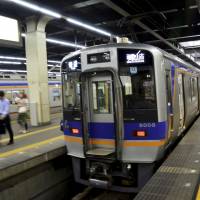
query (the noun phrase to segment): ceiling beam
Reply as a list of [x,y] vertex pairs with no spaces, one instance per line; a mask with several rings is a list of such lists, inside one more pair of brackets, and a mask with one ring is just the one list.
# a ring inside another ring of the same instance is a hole
[[[131,22],[137,25],[143,29],[147,31],[152,35],[158,39],[171,48],[177,52],[183,59],[188,60],[188,58],[181,50],[176,47],[171,43],[161,36],[154,31],[139,20],[137,19],[132,19]],[[106,0],[106,3],[107,7],[108,6],[125,17],[129,17],[130,15],[131,14],[121,8],[120,7],[109,0]],[[198,67],[199,67],[196,63],[191,60],[189,60],[192,64]],[[105,1],[105,0],[102,0],[104,1]]]

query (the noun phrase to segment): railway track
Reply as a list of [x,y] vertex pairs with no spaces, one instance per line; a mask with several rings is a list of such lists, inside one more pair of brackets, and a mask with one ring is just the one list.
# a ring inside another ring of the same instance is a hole
[[84,191],[78,194],[74,197],[73,196],[72,200],[132,200],[135,195],[136,194],[131,194],[116,192],[105,190],[98,189],[90,187],[87,187]]

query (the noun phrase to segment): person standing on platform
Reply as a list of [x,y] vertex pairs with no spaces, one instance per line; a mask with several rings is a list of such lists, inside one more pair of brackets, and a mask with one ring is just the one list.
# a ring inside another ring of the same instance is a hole
[[8,144],[9,145],[13,144],[14,142],[14,137],[11,125],[10,116],[9,114],[10,104],[9,100],[6,97],[5,99],[5,95],[4,91],[0,91],[0,119],[2,124],[3,122],[3,124],[7,130],[9,134],[10,140]]
[[20,94],[19,96],[20,97],[16,99],[15,102],[17,103],[18,107],[18,120],[17,118],[18,123],[22,129],[23,130],[19,130],[21,131],[19,132],[26,133],[28,129],[27,119],[28,117],[27,112],[27,108],[28,102],[27,95],[23,93],[24,94]]

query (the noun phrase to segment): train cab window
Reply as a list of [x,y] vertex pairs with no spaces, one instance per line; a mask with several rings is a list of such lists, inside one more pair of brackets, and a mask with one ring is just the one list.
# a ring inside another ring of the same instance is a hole
[[64,91],[63,89],[64,101],[64,108],[67,110],[79,110],[80,108],[80,87],[79,76],[78,78],[77,74],[72,74],[65,77],[66,78],[64,83],[63,85]]
[[157,107],[156,102],[155,87],[154,72],[153,61],[153,57],[151,53],[145,50],[132,50],[124,49],[122,50],[118,50],[118,55],[119,73],[122,85],[123,91],[123,95],[124,113],[125,117],[132,116],[137,110],[137,113],[141,111],[148,110],[156,110]]
[[70,112],[76,113],[76,111],[80,112],[80,90],[81,84],[79,79],[80,77],[81,68],[80,63],[80,55],[79,55],[65,61],[65,62],[62,67],[62,75],[63,93],[63,106],[65,111],[72,113]]
[[92,86],[93,102],[93,111],[96,113],[110,113],[110,83],[107,81],[94,81],[96,82],[92,82]]

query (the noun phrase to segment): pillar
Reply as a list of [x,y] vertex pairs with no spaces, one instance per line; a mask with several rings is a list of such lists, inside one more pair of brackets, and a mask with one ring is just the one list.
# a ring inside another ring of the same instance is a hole
[[26,23],[27,27],[27,31],[25,41],[25,46],[27,62],[27,78],[29,90],[30,115],[31,119],[31,125],[35,126],[42,125],[50,123],[50,110],[49,97],[48,76],[47,57],[46,38],[46,34],[45,29],[46,25],[51,18],[44,16],[39,18],[33,17],[27,19]]

